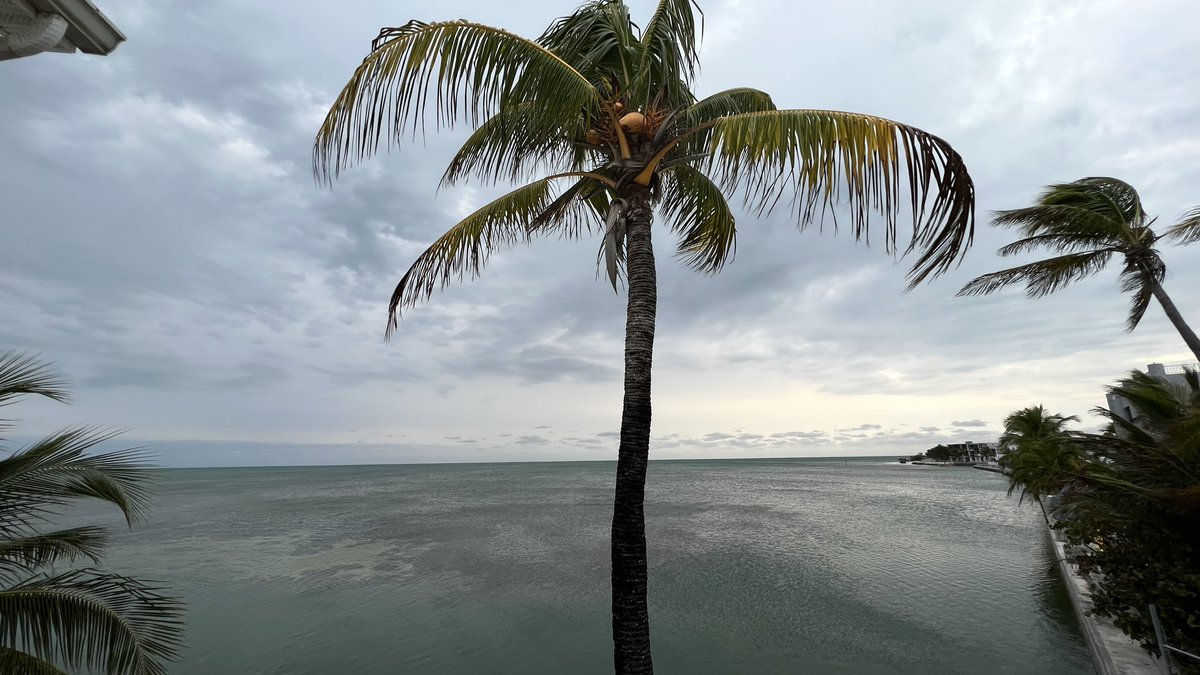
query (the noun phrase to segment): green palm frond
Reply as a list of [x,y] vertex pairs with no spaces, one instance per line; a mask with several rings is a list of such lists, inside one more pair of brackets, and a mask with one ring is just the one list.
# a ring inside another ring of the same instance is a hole
[[1097,273],[1103,269],[1113,254],[1110,249],[1059,256],[979,276],[969,282],[958,291],[957,296],[987,295],[1012,284],[1025,283],[1028,297],[1041,297],[1056,291],[1073,282]]
[[[1011,252],[1001,254],[1008,255],[1032,248],[1032,244],[1045,245],[1053,250],[1064,251],[1098,245],[1111,245],[1122,240],[1124,226],[1122,221],[1111,218],[1111,214],[1068,204],[1039,205],[997,212],[992,222],[995,226],[1016,228],[1028,237],[1013,243]],[[1031,246],[1017,246],[1022,242],[1030,242]]]
[[562,192],[535,218],[526,227],[527,235],[534,236],[555,234],[568,239],[578,238],[584,230],[602,229],[604,218],[608,211],[609,198],[605,187],[593,178],[584,177]]
[[[557,20],[537,39],[537,43],[549,50],[589,78],[596,87],[607,88],[613,84],[613,78],[620,82],[631,82],[640,59],[641,45],[634,34],[627,7],[623,3],[610,0],[596,0],[582,5],[572,14]],[[606,91],[607,96],[625,92]]]
[[[910,288],[932,275],[944,273],[959,259],[974,235],[974,186],[961,157],[946,141],[919,129],[882,118],[852,113],[812,110],[781,110],[724,116],[715,123],[709,147],[713,156],[708,164],[726,193],[743,192],[748,207],[760,216],[770,213],[781,199],[790,199],[802,228],[812,223],[819,209],[822,216],[844,198],[849,211],[852,232],[856,239],[869,241],[869,215],[872,211],[884,216],[884,245],[889,253],[920,251],[909,273]],[[897,222],[906,196],[912,211],[913,229],[908,245],[897,246]],[[907,190],[901,189],[901,176],[907,178]]]
[[598,94],[588,79],[545,47],[497,28],[464,21],[429,23],[412,21],[401,27],[382,31],[373,48],[337,97],[316,137],[313,153],[314,172],[327,182],[338,175],[343,168],[376,152],[382,137],[395,142],[423,122],[427,106],[434,106],[437,126],[452,126],[462,117],[474,124],[492,116],[508,104],[537,100],[538,105],[525,122],[547,135],[578,137],[584,123],[578,111],[596,108]]
[[1037,201],[1037,205],[1046,207],[1063,206],[1087,212],[1129,228],[1141,227],[1145,220],[1145,214],[1137,191],[1129,184],[1116,178],[1106,177],[1088,177],[1069,183],[1049,185]]
[[53,664],[21,651],[0,646],[0,673],[9,673],[25,675],[66,675],[66,673]]
[[771,97],[766,93],[756,89],[745,87],[740,87],[720,91],[696,102],[683,111],[680,116],[680,123],[685,129],[709,123],[729,115],[773,111],[777,109]]
[[1177,244],[1188,244],[1200,241],[1200,206],[1197,206],[1183,215],[1181,221],[1164,232],[1162,237],[1172,241]]
[[527,177],[536,169],[546,166],[568,166],[576,170],[575,157],[583,158],[598,154],[593,150],[577,154],[578,143],[564,135],[548,135],[529,121],[537,115],[538,102],[529,101],[507,107],[484,122],[470,135],[452,159],[442,178],[442,186],[451,185],[471,176],[488,183],[502,180],[515,181]]
[[182,640],[182,605],[175,599],[162,595],[159,588],[131,578],[84,568],[53,576],[38,576],[0,591],[0,646],[26,652],[41,660],[64,663],[70,669],[82,668],[110,673],[149,674],[166,673],[165,664],[177,658]]
[[661,214],[680,238],[677,255],[688,265],[700,271],[711,273],[719,271],[736,250],[736,220],[720,189],[700,171],[688,165],[679,165],[666,170],[662,186]]
[[[1112,238],[1088,233],[1070,232],[1057,232],[1048,234],[1037,234],[1017,240],[1012,243],[1000,247],[996,252],[1003,256],[1018,256],[1024,253],[1044,249],[1060,253],[1070,253],[1100,249],[1108,249],[1115,253],[1124,250],[1123,246],[1112,245]],[[1013,211],[1004,211],[1005,214]]]
[[142,451],[136,448],[91,455],[84,454],[97,445],[114,437],[117,432],[88,428],[69,429],[39,441],[0,461],[0,531],[26,525],[65,504],[81,498],[95,498],[118,506],[128,523],[133,523],[141,517],[150,495],[149,482],[151,477]]
[[[666,103],[675,110],[687,98],[691,97],[690,87],[694,80],[698,62],[698,47],[703,31],[703,13],[695,0],[661,0],[641,36],[641,61],[638,68],[639,78],[646,93],[643,98],[649,100],[653,92],[665,91]],[[696,18],[697,13],[701,18],[700,32],[697,31]]]
[[566,205],[558,202],[555,181],[567,177],[583,177],[598,185],[612,182],[600,174],[568,173],[546,177],[516,189],[490,202],[469,215],[445,233],[419,256],[397,285],[389,302],[388,337],[395,331],[401,308],[411,306],[430,297],[436,288],[443,288],[456,279],[462,281],[467,275],[476,279],[491,253],[499,248],[527,241],[531,230],[549,228],[565,219],[576,217],[583,220],[587,216],[579,212],[567,210]]
[[108,539],[108,531],[102,527],[86,526],[43,533],[0,537],[0,578],[18,573],[26,574],[40,567],[63,562],[71,563],[81,558],[86,558],[97,564]]
[[1135,250],[1126,254],[1125,262],[1119,278],[1122,292],[1131,294],[1131,304],[1125,328],[1129,331],[1134,330],[1146,312],[1153,297],[1152,282],[1161,284],[1166,275],[1166,267],[1155,250]]
[[66,384],[50,364],[33,355],[12,351],[0,353],[0,405],[6,405],[22,395],[40,395],[59,401],[67,400],[68,394],[65,388]]

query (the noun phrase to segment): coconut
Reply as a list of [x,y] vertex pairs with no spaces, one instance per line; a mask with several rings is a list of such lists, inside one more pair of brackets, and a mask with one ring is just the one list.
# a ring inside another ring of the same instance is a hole
[[624,130],[629,133],[640,133],[643,129],[645,125],[645,118],[643,114],[636,112],[631,112],[620,118],[619,123]]
[[595,129],[591,129],[587,131],[586,138],[586,142],[591,145],[595,146],[600,145],[601,139],[599,131]]

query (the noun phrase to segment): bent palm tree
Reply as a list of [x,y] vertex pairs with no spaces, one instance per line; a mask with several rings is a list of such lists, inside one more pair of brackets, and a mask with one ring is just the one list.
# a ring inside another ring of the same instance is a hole
[[1032,497],[1047,515],[1041,498],[1055,493],[1070,481],[1078,470],[1083,460],[1082,451],[1072,442],[1072,434],[1066,428],[1067,422],[1078,422],[1078,417],[1049,413],[1041,404],[1018,410],[1005,418],[1000,443],[1005,451],[1005,463],[1009,469],[1009,495],[1020,487],[1021,498]]
[[[81,499],[98,499],[117,506],[130,524],[137,519],[145,506],[147,473],[135,451],[120,451],[87,456],[84,452],[113,435],[89,429],[71,429],[42,440],[0,459],[0,673],[62,673],[60,666],[92,672],[143,674],[165,673],[164,662],[175,659],[182,636],[181,603],[159,593],[159,589],[138,580],[88,567],[58,572],[52,567],[84,560],[97,564],[108,538],[106,528],[90,526],[44,531],[39,528],[62,507]],[[63,401],[66,395],[61,381],[42,362],[12,353],[0,355],[0,406],[28,393]]]
[[[698,34],[693,0],[661,0],[642,31],[633,23],[622,1],[598,0],[555,22],[535,41],[469,21],[409,24],[383,30],[332,106],[314,142],[314,170],[328,182],[349,165],[376,153],[381,141],[394,142],[422,128],[425,113],[432,107],[438,126],[466,121],[477,127],[451,161],[442,179],[446,185],[465,179],[529,181],[547,166],[558,172],[528,182],[467,216],[422,253],[396,286],[389,305],[388,336],[394,329],[400,312],[455,279],[477,275],[490,254],[499,247],[553,233],[576,238],[595,227],[602,235],[601,253],[613,288],[624,273],[628,289],[624,392],[612,530],[612,600],[615,665],[618,672],[651,672],[646,591],[646,549],[643,502],[651,417],[651,369],[657,297],[651,225],[655,209],[679,237],[678,255],[701,272],[720,271],[735,247],[735,218],[726,197],[741,194],[753,215],[766,215],[781,201],[791,205],[802,228],[843,200],[853,237],[866,240],[869,213],[883,214],[885,250],[917,255],[909,276],[911,286],[946,270],[959,258],[974,229],[974,188],[961,157],[943,140],[911,126],[868,115],[822,110],[778,110],[767,93],[747,88],[730,89],[699,99],[691,91],[697,64]],[[898,244],[898,220],[906,205],[911,209],[912,235]]]
[[989,294],[1012,284],[1025,283],[1029,297],[1041,297],[1102,270],[1114,255],[1124,256],[1124,266],[1120,278],[1122,291],[1133,294],[1126,329],[1131,331],[1138,325],[1152,298],[1156,299],[1191,351],[1200,359],[1200,339],[1185,321],[1162,285],[1167,268],[1154,246],[1161,239],[1172,239],[1182,244],[1200,240],[1200,206],[1186,214],[1183,220],[1160,235],[1154,234],[1135,188],[1115,178],[1091,177],[1068,183],[1048,186],[1033,207],[998,212],[995,225],[1018,228],[1023,237],[999,250],[1000,255],[1007,256],[1044,248],[1063,255],[979,276],[968,283],[958,292],[960,296]]

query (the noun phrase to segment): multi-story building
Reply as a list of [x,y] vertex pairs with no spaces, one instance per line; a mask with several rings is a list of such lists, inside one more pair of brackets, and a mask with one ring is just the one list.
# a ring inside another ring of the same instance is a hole
[[[1147,364],[1146,372],[1151,376],[1164,381],[1185,385],[1185,373],[1189,370],[1200,370],[1200,363],[1182,364],[1169,366],[1158,363]],[[1133,403],[1118,394],[1109,392],[1106,396],[1109,410],[1126,420],[1132,422],[1139,413]]]

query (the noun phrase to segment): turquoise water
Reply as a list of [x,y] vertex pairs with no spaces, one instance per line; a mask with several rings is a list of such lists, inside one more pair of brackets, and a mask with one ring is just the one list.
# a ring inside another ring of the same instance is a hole
[[[165,470],[150,521],[115,537],[108,568],[168,582],[189,605],[188,649],[177,673],[611,673],[608,615],[608,527],[614,466],[608,462]],[[651,462],[647,491],[651,621],[656,669],[662,673],[1004,673],[1072,675],[1093,672],[1034,511],[1005,496],[1005,478],[979,470],[905,466],[875,459]]]

